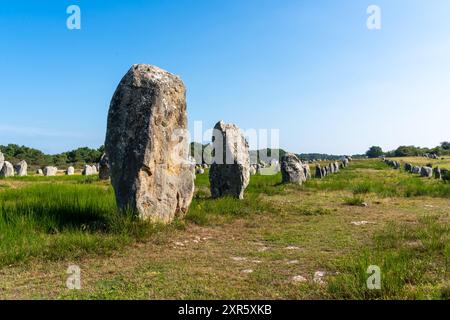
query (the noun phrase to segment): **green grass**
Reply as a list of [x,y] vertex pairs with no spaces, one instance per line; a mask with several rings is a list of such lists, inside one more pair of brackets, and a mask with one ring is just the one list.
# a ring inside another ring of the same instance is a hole
[[365,202],[364,203],[364,198],[363,198],[359,196],[354,196],[352,197],[348,197],[344,199],[344,203],[351,206],[363,206]]
[[269,203],[262,201],[254,194],[248,194],[243,201],[230,197],[226,197],[218,199],[204,198],[203,199],[195,198],[191,204],[186,219],[191,222],[201,225],[215,225],[232,221],[233,219],[247,216],[255,214],[261,214],[265,212],[274,212],[275,210]]
[[[419,224],[411,225],[392,223],[376,235],[374,247],[364,249],[362,253],[356,256],[345,257],[337,261],[334,266],[338,275],[332,278],[328,285],[328,292],[331,298],[336,299],[448,299],[449,283],[441,280],[450,278],[450,226],[441,221],[439,216],[426,216],[419,219]],[[381,290],[371,290],[367,288],[366,281],[369,275],[365,272],[370,265],[380,266],[381,276]],[[430,285],[437,282],[435,286]]]
[[[17,177],[0,180],[0,269],[8,265],[21,270],[31,261],[59,263],[65,267],[66,260],[90,257],[95,261],[109,261],[113,252],[119,251],[125,256],[111,276],[103,275],[93,282],[82,293],[57,291],[61,298],[159,298],[163,297],[190,298],[316,298],[349,299],[447,299],[450,295],[449,272],[450,253],[449,224],[445,209],[449,204],[449,184],[433,179],[424,179],[387,166],[379,160],[352,161],[349,167],[322,179],[311,179],[301,186],[281,183],[281,175],[267,176],[253,175],[242,201],[232,198],[210,199],[208,173],[197,175],[195,195],[185,219],[166,226],[154,225],[140,221],[130,212],[124,214],[117,211],[111,186],[93,176]],[[299,273],[309,278],[314,270],[330,271],[326,286],[318,286],[312,283],[292,284],[290,279]],[[380,266],[382,274],[382,290],[368,290],[365,285],[368,265]],[[140,257],[126,255],[135,245],[145,246],[145,251],[132,251]],[[248,256],[246,263],[231,261],[231,256]],[[190,236],[210,238],[194,245]],[[355,226],[350,221],[371,221],[369,225]],[[256,270],[247,276],[239,272],[246,267]],[[251,259],[261,260],[261,264],[245,265]],[[188,244],[177,247],[174,242],[187,240]],[[299,265],[288,265],[287,260],[299,260]],[[370,200],[370,207],[362,206],[366,199]],[[268,250],[258,251],[259,246],[266,246]],[[421,206],[422,202],[434,206]],[[288,250],[292,245],[299,249]]]
[[321,180],[314,179],[305,184],[309,189],[314,190],[332,191],[347,190],[357,194],[374,193],[383,197],[415,197],[419,196],[442,197],[450,197],[450,184],[434,179],[428,179],[407,173],[401,170],[394,170],[378,159],[374,160],[353,161],[351,166],[340,172],[331,176],[328,176]]
[[83,185],[61,185],[41,184],[17,189],[8,189],[0,193],[0,265],[6,265],[26,260],[32,257],[39,257],[47,259],[60,259],[79,256],[85,253],[93,253],[104,254],[147,235],[155,227],[139,221],[130,213],[120,214],[116,209],[112,189],[99,186]]
[[[142,239],[164,227],[141,222],[131,213],[122,214],[116,208],[112,187],[100,184],[98,177],[68,176],[45,177],[29,176],[8,178],[4,181],[26,182],[25,186],[18,189],[6,189],[0,193],[0,266],[26,261],[35,257],[54,260],[78,257],[89,253],[107,254],[137,240]],[[279,176],[259,176],[247,191],[245,199],[241,201],[233,198],[211,199],[209,192],[201,189],[209,186],[208,174],[197,175],[196,184],[198,189],[185,220],[200,225],[215,225],[232,221],[233,219],[250,215],[276,211],[270,204],[259,199],[259,192],[276,193]],[[184,224],[179,222],[178,227]]]

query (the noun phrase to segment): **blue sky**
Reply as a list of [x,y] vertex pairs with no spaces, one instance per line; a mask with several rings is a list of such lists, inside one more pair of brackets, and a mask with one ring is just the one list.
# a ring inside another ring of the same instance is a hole
[[[220,119],[238,124],[242,129],[280,129],[280,146],[294,152],[319,152],[340,154],[365,152],[370,145],[379,145],[388,150],[403,145],[434,146],[450,137],[450,0],[399,0],[393,1],[369,0],[330,1],[268,0],[98,1],[23,1],[1,1],[0,18],[0,144],[15,143],[34,147],[52,153],[69,150],[81,146],[98,147],[104,140],[109,103],[117,84],[133,63],[153,64],[181,76],[187,87],[188,116],[191,130],[195,121],[203,121],[203,129],[211,127]],[[81,30],[67,30],[66,25],[66,7],[76,3],[81,9]],[[373,3],[382,9],[382,30],[368,30],[366,9]]]

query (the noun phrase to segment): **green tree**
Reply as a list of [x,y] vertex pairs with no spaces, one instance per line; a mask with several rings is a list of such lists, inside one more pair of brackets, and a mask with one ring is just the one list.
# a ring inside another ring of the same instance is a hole
[[450,150],[450,142],[446,141],[445,141],[441,143],[441,148],[445,150]]
[[377,158],[383,155],[384,153],[381,147],[377,146],[373,146],[369,148],[369,149],[366,153],[367,157],[372,158]]
[[418,148],[414,146],[399,146],[394,152],[394,156],[399,157],[413,156],[417,156],[423,152]]

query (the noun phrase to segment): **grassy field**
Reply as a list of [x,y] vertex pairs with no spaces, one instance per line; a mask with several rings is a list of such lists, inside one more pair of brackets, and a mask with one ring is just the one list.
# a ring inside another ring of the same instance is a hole
[[[186,218],[169,226],[153,225],[136,220],[131,214],[121,214],[116,210],[111,186],[92,177],[33,177],[0,179],[0,298],[116,299],[417,299],[449,299],[450,292],[450,184],[432,179],[426,179],[390,168],[379,160],[362,160],[353,162],[339,173],[320,180],[312,179],[302,186],[280,185],[281,176],[253,176],[243,201],[227,198],[214,200],[210,198],[207,174],[197,175],[195,196]],[[74,264],[81,268],[82,290],[70,290],[65,287],[67,266]],[[367,267],[377,265],[381,271],[381,290],[369,290],[366,285]],[[446,167],[450,160],[413,159],[400,159],[411,163],[443,161],[439,166]]]

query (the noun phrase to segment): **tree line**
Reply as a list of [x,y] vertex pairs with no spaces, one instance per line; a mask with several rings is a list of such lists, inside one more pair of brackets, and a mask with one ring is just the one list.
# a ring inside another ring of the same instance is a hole
[[59,167],[63,167],[71,165],[79,167],[85,164],[90,164],[97,163],[104,151],[104,147],[102,146],[97,149],[93,149],[86,147],[78,148],[70,151],[52,155],[46,154],[37,149],[21,146],[14,144],[9,144],[5,146],[0,144],[0,150],[4,155],[6,160],[10,161],[12,163],[16,163],[22,160],[24,160],[30,165],[41,167],[51,165]]
[[366,156],[370,158],[375,158],[384,156],[387,157],[398,157],[417,156],[421,156],[425,154],[434,154],[438,156],[450,155],[450,142],[444,140],[440,145],[433,148],[425,148],[413,146],[400,146],[396,149],[391,151],[386,151],[388,152],[383,151],[381,147],[377,146],[373,146],[366,152]]

